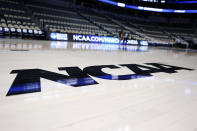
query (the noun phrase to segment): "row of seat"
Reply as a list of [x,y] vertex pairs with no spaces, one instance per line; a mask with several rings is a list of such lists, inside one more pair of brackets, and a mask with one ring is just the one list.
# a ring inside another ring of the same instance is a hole
[[[158,24],[146,22],[141,22],[133,21],[128,23],[130,24],[125,24],[124,20],[122,20],[122,23],[128,26],[131,25],[132,25],[131,27],[139,32],[143,33],[147,36],[154,39],[154,40],[168,42],[174,42],[174,38],[173,36],[181,37],[181,35],[176,34],[179,33],[183,33],[188,36],[190,35],[188,34],[193,34],[194,30],[190,27],[184,28],[183,29],[184,25],[181,29],[181,27],[175,27],[164,24]],[[121,19],[118,20],[121,21]],[[130,20],[125,20],[128,21]],[[160,26],[161,25],[163,26]]]
[[56,19],[70,20],[78,21],[83,22],[85,21],[86,22],[88,21],[84,19],[82,19],[71,17],[61,16],[56,14],[52,15],[54,14],[47,14],[36,12],[33,13],[33,14],[38,17],[50,17]]
[[14,36],[19,37],[28,36],[32,36],[32,37],[36,36],[38,37],[43,36],[43,33],[36,23],[32,21],[31,17],[27,15],[27,14],[24,8],[20,5],[18,1],[10,0],[0,0],[0,12],[4,13],[2,14],[4,15],[0,16],[0,32],[5,36]]
[[54,8],[50,7],[52,8],[42,5],[44,6],[33,4],[26,4],[27,7],[32,7],[38,9],[45,9],[46,10],[59,12],[66,13],[70,13],[75,14],[77,13],[69,10],[66,10]]
[[90,13],[85,12],[81,13],[86,16],[88,16],[89,19],[95,23],[111,33],[112,33],[113,36],[119,36],[119,34],[118,30],[121,30],[121,27],[119,25],[115,24],[114,23],[109,21],[109,20],[104,17],[102,17],[98,15]]
[[8,11],[9,12],[23,13],[25,13],[25,11],[17,9],[9,8],[4,7],[0,7],[0,11],[1,10],[4,12]]
[[[191,19],[183,18],[172,18],[168,19],[167,17],[155,16],[150,16],[147,18],[139,17],[135,16],[131,16],[127,15],[114,13],[110,12],[109,14],[107,11],[105,15],[107,15],[111,17],[119,20],[126,25],[125,22],[126,21],[130,21],[134,26],[135,27],[131,27],[140,32],[147,34],[147,35],[155,31],[166,32],[170,35],[174,35],[175,34],[175,36],[179,37],[179,35],[175,33],[184,33],[186,35],[190,36],[190,34],[195,34],[194,36],[197,37],[195,31],[191,23]],[[143,29],[151,31],[147,33],[142,30]],[[158,32],[158,36],[160,35],[161,37],[167,34],[163,33],[163,35],[159,34]],[[170,36],[168,40],[171,41],[172,38]],[[135,26],[136,24],[137,26],[137,27]]]
[[44,6],[46,5],[39,5],[27,4],[28,7],[32,10],[35,17],[38,18],[41,23],[43,23],[44,27],[49,29],[50,32],[70,33],[75,33],[91,35],[100,35],[105,36],[109,35],[107,32],[101,29],[97,26],[91,23],[90,22],[79,15],[74,11],[72,11],[68,9],[56,9],[49,7]]
[[0,33],[4,35],[2,36],[7,36],[11,37],[15,36],[13,37],[27,37],[25,36],[29,37],[27,36],[32,37],[44,37],[44,35],[42,31],[38,30],[25,29],[17,28],[2,27],[0,27]]
[[0,2],[4,2],[12,4],[18,4],[18,2],[13,0],[0,0]]

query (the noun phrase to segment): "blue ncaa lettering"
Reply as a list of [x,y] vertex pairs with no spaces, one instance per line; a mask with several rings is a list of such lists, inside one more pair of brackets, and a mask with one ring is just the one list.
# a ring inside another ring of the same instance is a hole
[[[100,65],[85,67],[83,70],[78,67],[59,67],[58,69],[61,71],[66,71],[68,75],[61,74],[41,69],[33,69],[15,70],[11,71],[11,74],[17,74],[17,75],[8,92],[7,95],[8,96],[23,94],[30,93],[41,92],[41,85],[40,78],[42,78],[46,79],[73,87],[79,87],[91,85],[99,84],[98,82],[94,80],[91,76],[96,77],[101,79],[112,80],[129,80],[142,78],[147,77],[151,77],[153,73],[158,73],[160,72],[172,74],[173,73],[177,73],[177,70],[186,70],[191,71],[195,69],[192,69],[169,65],[158,63],[144,63],[147,65],[131,64],[120,64],[119,66],[113,65]],[[110,74],[103,72],[103,68],[115,69],[113,70],[118,69],[122,67],[126,67],[134,73],[132,73],[125,75],[116,75]]]

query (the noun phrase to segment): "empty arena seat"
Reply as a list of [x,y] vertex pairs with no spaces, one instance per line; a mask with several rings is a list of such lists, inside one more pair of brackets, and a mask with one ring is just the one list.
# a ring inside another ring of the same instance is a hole
[[1,26],[3,29],[5,36],[16,36],[20,37],[25,36],[37,36],[37,34],[43,34],[40,32],[42,32],[35,22],[33,22],[31,18],[27,13],[23,6],[20,5],[18,1],[10,0],[0,0],[0,10],[2,13],[1,22]]
[[114,23],[108,19],[104,17],[105,16],[99,14],[96,12],[90,10],[80,9],[81,14],[85,16],[96,24],[100,26],[104,29],[112,34],[112,35],[117,37],[118,35],[119,37],[119,30],[121,30],[121,27],[118,25]]
[[42,23],[43,23],[44,28],[46,28],[51,32],[70,33],[77,33],[91,35],[107,35],[107,33],[99,28],[99,27],[91,23],[87,20],[82,17],[76,12],[71,9],[56,9],[56,8],[45,5],[37,5],[36,3],[34,4],[27,4],[26,6],[33,11],[33,15]]

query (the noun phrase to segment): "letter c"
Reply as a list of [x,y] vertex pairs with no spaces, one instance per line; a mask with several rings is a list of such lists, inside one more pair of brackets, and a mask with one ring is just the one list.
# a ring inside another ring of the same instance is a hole
[[136,74],[120,75],[116,75],[108,74],[102,71],[103,68],[117,69],[121,67],[119,67],[114,65],[103,65],[99,66],[90,66],[83,69],[83,71],[92,76],[103,79],[112,80],[124,80],[135,79],[145,77],[151,76],[146,74],[145,75],[143,74]]

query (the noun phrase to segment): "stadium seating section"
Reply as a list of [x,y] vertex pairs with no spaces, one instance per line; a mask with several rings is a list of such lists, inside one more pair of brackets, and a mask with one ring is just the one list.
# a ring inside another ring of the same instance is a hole
[[146,18],[124,14],[125,15],[111,12],[94,10],[81,7],[77,7],[73,8],[69,7],[64,8],[48,5],[37,3],[21,3],[16,0],[0,0],[0,36],[15,37],[42,39],[44,38],[46,39],[47,34],[53,32],[66,33],[81,34],[90,35],[109,36],[113,36],[118,37],[121,30],[129,33],[130,39],[145,40],[162,42],[169,43],[174,43],[176,40],[178,38],[185,41],[192,41],[196,40],[196,30],[192,23],[197,23],[197,19],[191,22],[191,19],[183,18],[167,18],[159,16],[150,16]]
[[4,35],[8,36],[17,37],[38,37],[42,35],[43,34],[41,30],[37,25],[31,18],[26,11],[26,10],[19,2],[11,0],[0,0],[0,19],[1,21],[0,26],[0,30],[3,30]]

